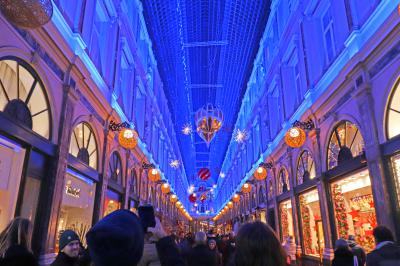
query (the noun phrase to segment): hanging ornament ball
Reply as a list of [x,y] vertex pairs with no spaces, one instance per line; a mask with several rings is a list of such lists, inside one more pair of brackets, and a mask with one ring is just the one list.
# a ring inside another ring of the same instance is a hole
[[158,170],[156,169],[150,169],[148,173],[148,177],[150,181],[155,182],[159,181],[160,179],[160,174]]
[[180,208],[181,205],[182,207],[182,203],[179,201],[178,200],[175,204],[176,207],[179,208]]
[[240,202],[240,196],[237,194],[235,194],[232,199],[234,203],[235,202],[237,203]]
[[0,11],[8,21],[19,27],[23,28],[32,29],[40,27],[49,22],[53,14],[53,5],[51,0],[0,0]]
[[254,175],[255,179],[260,181],[265,180],[265,179],[267,176],[267,170],[263,167],[258,167],[255,172]]
[[231,201],[229,201],[227,206],[228,206],[229,209],[232,209],[233,207],[233,202]]
[[288,146],[294,148],[299,148],[304,145],[306,138],[306,134],[304,130],[302,128],[298,127],[292,127],[286,132],[285,137],[285,141]]
[[211,173],[209,169],[207,168],[204,168],[200,169],[198,173],[198,177],[202,180],[204,180],[204,181],[210,178],[211,177]]
[[247,193],[251,192],[252,188],[250,184],[249,183],[245,183],[242,188],[242,191],[243,193]]
[[119,133],[118,138],[119,144],[123,147],[127,149],[133,149],[137,146],[138,140],[137,142],[138,136],[138,135],[135,130],[127,128],[123,128]]
[[164,183],[163,185],[162,183],[161,189],[162,193],[166,194],[170,192],[170,185],[168,183]]
[[197,197],[195,193],[192,193],[191,195],[190,193],[189,200],[191,203],[195,203],[197,199]]
[[171,194],[170,201],[172,203],[174,203],[178,201],[178,199],[176,195],[174,193],[172,196]]

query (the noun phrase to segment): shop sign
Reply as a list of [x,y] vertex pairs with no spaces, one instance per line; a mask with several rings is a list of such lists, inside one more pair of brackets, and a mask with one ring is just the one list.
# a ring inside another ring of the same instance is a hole
[[67,184],[66,187],[66,194],[76,198],[79,198],[80,197],[80,193],[81,189],[77,188],[74,188],[70,185],[72,184]]

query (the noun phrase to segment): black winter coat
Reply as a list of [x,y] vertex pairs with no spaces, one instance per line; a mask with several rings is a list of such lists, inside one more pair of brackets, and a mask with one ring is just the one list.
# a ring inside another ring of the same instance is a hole
[[64,253],[63,252],[59,252],[55,260],[51,265],[52,266],[79,266],[79,262],[78,258],[72,258],[68,256]]
[[399,266],[400,264],[400,246],[397,245],[393,243],[390,243],[385,245],[378,249],[373,250],[372,252],[367,255],[366,265],[369,266]]
[[157,243],[156,241],[156,246],[159,259],[162,266],[185,266],[185,263],[173,238],[169,236],[167,237],[161,238]]
[[218,262],[218,258],[216,253],[215,252],[210,250],[208,246],[204,245],[197,245],[188,253],[187,258],[187,266],[217,266]]
[[337,249],[334,253],[334,258],[332,262],[332,266],[354,266],[354,257],[353,253],[350,250],[341,248],[343,249]]
[[18,245],[14,245],[9,248],[4,254],[4,258],[0,258],[0,265],[3,266],[38,266],[38,263],[36,259],[32,253],[28,251],[25,247]]

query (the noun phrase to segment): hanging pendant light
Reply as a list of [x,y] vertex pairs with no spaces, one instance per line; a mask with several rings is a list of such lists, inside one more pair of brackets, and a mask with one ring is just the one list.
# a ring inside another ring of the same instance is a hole
[[304,145],[306,139],[306,135],[305,130],[299,127],[292,127],[286,132],[285,137],[285,141],[288,146],[294,148],[299,148]]
[[224,119],[222,111],[218,108],[214,107],[212,104],[208,104],[201,108],[196,112],[195,116],[195,120],[197,128],[197,132],[202,139],[206,142],[208,147],[210,143],[215,136],[216,133],[220,130],[223,123],[223,119]]
[[0,0],[0,8],[1,12],[8,21],[19,27],[24,28],[32,29],[40,27],[49,22],[53,14],[53,5],[51,0]]

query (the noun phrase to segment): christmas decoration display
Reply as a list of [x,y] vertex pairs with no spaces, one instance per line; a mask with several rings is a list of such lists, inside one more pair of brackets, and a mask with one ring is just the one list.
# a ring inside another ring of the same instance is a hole
[[202,139],[206,142],[208,147],[210,143],[215,136],[216,133],[220,130],[223,123],[224,117],[222,112],[219,108],[215,107],[211,104],[207,104],[207,105],[199,109],[195,114],[195,120],[197,128],[197,132]]
[[310,211],[308,206],[307,205],[305,197],[302,195],[299,197],[301,214],[303,229],[303,236],[305,253],[308,254],[313,254],[312,244],[311,225]]
[[289,236],[289,227],[288,214],[288,210],[286,204],[282,204],[280,209],[281,219],[282,237],[282,239],[286,239],[287,236]]
[[207,168],[204,168],[200,169],[198,173],[198,177],[202,180],[204,180],[204,181],[210,178],[211,177],[211,173],[209,169]]
[[338,235],[339,238],[344,238],[346,239],[348,235],[349,226],[347,220],[347,212],[345,204],[345,200],[343,195],[341,191],[341,187],[337,184],[332,185],[332,191],[334,207],[336,220],[337,223]]
[[242,191],[243,193],[247,193],[251,192],[252,188],[250,184],[249,183],[245,183],[242,188]]
[[170,192],[170,187],[168,183],[164,183],[163,185],[162,183],[161,189],[162,193],[166,194]]
[[177,196],[173,194],[173,195],[170,196],[170,202],[173,203],[177,202],[178,200]]
[[127,128],[124,128],[119,132],[118,137],[119,144],[123,147],[127,149],[133,149],[137,146],[138,140],[137,142],[138,136],[138,135],[135,130]]
[[237,194],[235,194],[232,199],[234,201],[232,202],[239,203],[240,201],[240,196]]

